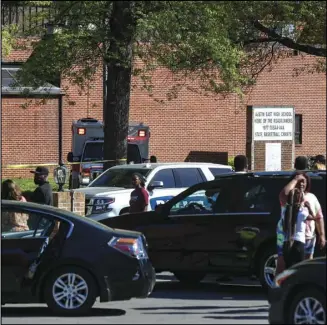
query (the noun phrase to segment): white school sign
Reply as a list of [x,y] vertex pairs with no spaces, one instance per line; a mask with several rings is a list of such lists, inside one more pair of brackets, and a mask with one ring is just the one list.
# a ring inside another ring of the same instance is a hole
[[294,109],[291,107],[263,107],[257,108],[253,107],[252,121],[253,131],[253,140],[258,141],[263,141],[278,140],[283,141],[287,140],[292,141],[293,139],[294,127]]

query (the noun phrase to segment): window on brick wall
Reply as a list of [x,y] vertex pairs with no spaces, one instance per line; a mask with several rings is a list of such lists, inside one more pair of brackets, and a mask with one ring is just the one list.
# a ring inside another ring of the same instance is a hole
[[302,114],[296,114],[295,117],[295,144],[302,144]]

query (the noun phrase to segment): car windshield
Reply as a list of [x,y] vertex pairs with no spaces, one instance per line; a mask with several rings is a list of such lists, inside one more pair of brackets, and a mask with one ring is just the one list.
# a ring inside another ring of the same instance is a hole
[[[83,151],[82,161],[84,162],[99,161],[104,160],[104,150],[103,146],[104,146],[103,142],[90,142],[85,145],[84,153]],[[132,161],[135,163],[141,163],[142,158],[141,157],[138,145],[136,144],[132,144],[128,143],[127,148],[127,163],[128,163]]]
[[111,168],[106,171],[97,178],[91,183],[90,183],[88,187],[115,187],[132,188],[131,178],[134,173],[138,173],[146,177],[150,173],[151,169],[143,168]]
[[101,142],[94,142],[90,143],[86,143],[85,147],[82,159],[83,162],[92,161],[103,160],[103,143]]

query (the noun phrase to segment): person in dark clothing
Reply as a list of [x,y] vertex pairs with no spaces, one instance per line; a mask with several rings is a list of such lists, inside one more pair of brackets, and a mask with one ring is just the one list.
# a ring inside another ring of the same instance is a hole
[[326,170],[326,160],[324,155],[317,155],[315,158],[313,168],[315,170]]
[[324,164],[325,165],[326,163],[326,159],[324,155],[317,155],[315,158],[315,162],[318,163]]
[[153,163],[157,163],[157,157],[153,155],[151,156],[150,157],[150,162]]
[[235,172],[240,173],[246,173],[248,170],[248,160],[246,156],[242,155],[237,155],[234,159],[234,166]]
[[307,170],[308,168],[308,161],[307,157],[303,156],[299,156],[295,159],[294,168],[297,170]]
[[135,189],[131,192],[130,205],[129,213],[135,213],[147,211],[148,206],[149,202],[149,195],[145,188],[145,177],[138,173],[134,173],[132,176],[132,184]]
[[52,188],[48,181],[49,170],[45,167],[37,167],[35,171],[31,171],[31,173],[34,173],[34,183],[38,186],[33,193],[31,198],[32,202],[42,204],[49,205],[53,206],[53,201]]

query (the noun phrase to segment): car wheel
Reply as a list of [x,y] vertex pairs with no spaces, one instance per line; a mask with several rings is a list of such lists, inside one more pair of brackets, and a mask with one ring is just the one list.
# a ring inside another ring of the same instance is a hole
[[45,288],[45,300],[49,308],[55,313],[67,316],[74,316],[86,314],[92,307],[97,296],[97,286],[91,274],[85,270],[81,268],[73,266],[66,266],[56,270],[50,274],[46,281]]
[[276,253],[276,249],[272,246],[265,250],[260,260],[259,269],[260,267],[259,274],[259,280],[263,289],[266,291],[273,287],[274,283],[275,275],[277,264],[277,260],[278,256]]
[[175,276],[181,283],[191,285],[197,284],[203,280],[206,275],[206,273],[200,272],[193,272],[181,271],[177,271],[173,273]]
[[293,301],[289,310],[288,317],[288,324],[326,324],[326,295],[321,291],[315,288],[306,287],[303,291],[296,295]]

